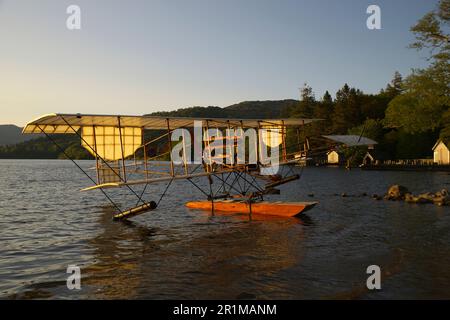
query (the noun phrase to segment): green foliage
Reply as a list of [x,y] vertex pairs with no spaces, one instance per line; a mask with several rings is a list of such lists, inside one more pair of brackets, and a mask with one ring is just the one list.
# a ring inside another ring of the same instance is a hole
[[450,121],[448,121],[448,114],[450,106],[450,36],[448,32],[450,9],[450,0],[441,0],[438,9],[427,14],[411,29],[417,41],[410,46],[419,50],[429,49],[431,64],[427,69],[415,70],[407,77],[402,86],[403,92],[395,97],[390,103],[386,113],[385,125],[389,127],[400,128],[408,134],[414,135],[418,133],[433,132],[437,129],[441,130],[441,136],[447,137],[450,133]]
[[317,119],[321,119],[321,121],[315,122],[310,125],[311,128],[309,129],[310,135],[323,135],[327,134],[332,133],[332,123],[331,118],[333,111],[334,107],[333,100],[331,96],[328,91],[326,91],[321,101],[316,102],[314,106],[313,114],[313,118]]
[[64,153],[60,153],[58,157],[60,159],[68,159],[66,158],[77,160],[87,159],[91,159],[93,158],[91,154],[84,148],[81,146],[79,142],[72,142],[65,150],[65,155]]
[[[46,138],[42,137],[13,145],[0,147],[0,158],[13,159],[55,159],[64,157],[59,148]],[[81,147],[79,139],[76,135],[52,135],[52,137],[58,145],[76,159],[92,159],[92,157]]]
[[404,91],[403,84],[403,79],[401,74],[397,71],[396,71],[392,80],[390,84],[388,84],[384,92],[385,96],[386,95],[391,99],[402,93],[403,89]]
[[361,123],[362,119],[362,114],[361,109],[363,98],[363,93],[359,89],[351,88],[346,84],[336,94],[335,106],[334,111],[332,116],[333,126],[333,132],[339,134],[345,134],[347,130],[357,124]]
[[303,88],[301,90],[301,99],[299,103],[298,102],[298,107],[293,109],[291,112],[291,116],[293,117],[302,118],[312,118],[314,114],[314,110],[316,105],[316,102],[314,94],[311,87],[309,86],[305,83]]
[[443,127],[440,132],[440,138],[445,142],[448,144],[450,141],[450,109],[443,113],[442,120],[442,127]]
[[358,126],[352,128],[348,130],[348,134],[353,135],[361,135],[365,137],[367,137],[374,140],[378,142],[383,135],[384,131],[382,123],[382,120],[368,119],[365,122]]
[[288,100],[270,101],[246,101],[223,108],[214,106],[204,107],[199,107],[199,106],[187,108],[181,108],[173,111],[161,112],[156,112],[149,115],[156,116],[181,117],[215,118],[237,118],[248,119],[253,117],[264,118],[276,118],[285,117],[291,114],[291,112],[298,104],[298,100],[286,99]]
[[417,133],[413,134],[409,133],[404,130],[399,130],[398,133],[397,141],[395,158],[402,159],[429,158],[432,156],[431,150],[436,141],[438,137],[437,133],[432,131]]
[[385,112],[387,108],[389,102],[391,101],[392,97],[387,94],[382,90],[379,94],[373,95],[365,95],[361,97],[361,117],[364,119],[373,119],[377,120],[385,118]]
[[385,124],[389,127],[403,127],[406,131],[411,133],[424,132],[430,130],[434,130],[441,127],[444,113],[449,110],[450,102],[450,71],[449,64],[445,62],[439,62],[427,69],[423,70],[416,70],[409,76],[405,82],[405,93],[397,96],[391,101],[387,110]]
[[[367,137],[376,141],[380,144],[382,138],[384,133],[383,125],[381,120],[368,119],[360,125],[354,127],[348,130],[348,135],[355,135]],[[368,146],[361,146],[357,147],[344,148],[343,152],[345,158],[348,159],[351,165],[357,165],[361,163],[368,149]]]
[[438,5],[437,9],[427,14],[414,26],[411,29],[417,40],[410,47],[418,50],[429,49],[430,59],[444,61],[448,61],[450,54],[450,36],[448,32],[450,21],[450,0],[441,0]]

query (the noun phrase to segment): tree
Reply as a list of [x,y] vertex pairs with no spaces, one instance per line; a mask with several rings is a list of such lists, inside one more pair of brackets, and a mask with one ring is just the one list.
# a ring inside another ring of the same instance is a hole
[[416,38],[416,42],[415,42],[409,46],[418,50],[428,49],[430,52],[430,59],[449,61],[450,51],[450,35],[444,31],[446,26],[448,29],[450,22],[450,0],[440,0],[437,10],[431,12],[427,14],[414,26],[411,29]]
[[385,94],[391,98],[393,98],[400,94],[403,90],[403,79],[401,75],[398,71],[396,71],[392,80],[390,84],[388,84],[384,92],[384,94]]
[[447,135],[450,131],[450,123],[444,121],[444,116],[449,112],[450,102],[450,67],[449,63],[450,53],[450,35],[444,31],[449,27],[450,15],[450,0],[441,0],[439,4],[438,9],[425,15],[411,30],[416,37],[416,42],[410,46],[419,50],[429,49],[431,65],[426,69],[417,69],[404,81],[402,94],[396,96],[390,103],[386,111],[385,124],[390,127],[402,127],[405,132],[411,134],[441,129],[441,135]]
[[367,137],[374,140],[378,142],[382,137],[384,132],[383,127],[381,120],[369,119],[367,119],[364,123],[358,126],[352,128],[348,130],[348,134],[353,135],[361,135],[365,137]]
[[450,142],[450,109],[445,112],[444,113],[442,117],[442,125],[443,127],[441,131],[440,132],[440,138],[444,140],[447,144],[448,143]]
[[316,134],[320,135],[327,134],[331,133],[332,128],[331,119],[333,111],[333,100],[329,92],[326,91],[321,101],[317,102],[314,109],[313,114],[314,119],[321,119],[321,121],[316,122],[312,124],[313,129],[312,131]]
[[346,83],[336,94],[336,103],[332,117],[333,123],[333,132],[342,134],[346,133],[348,129],[362,122],[361,106],[363,94],[359,89],[351,88]]
[[303,87],[302,89],[301,87],[301,99],[299,103],[298,108],[294,109],[292,114],[294,117],[307,118],[311,118],[313,117],[314,109],[316,102],[314,94],[311,87],[306,83],[305,83]]
[[437,65],[424,70],[416,70],[412,75],[408,77],[405,83],[407,90],[405,93],[398,96],[391,101],[386,112],[385,124],[389,127],[401,127],[407,132],[411,133],[424,132],[441,128],[443,113],[449,108],[450,102],[449,82],[441,77],[441,71],[435,70],[441,65]]

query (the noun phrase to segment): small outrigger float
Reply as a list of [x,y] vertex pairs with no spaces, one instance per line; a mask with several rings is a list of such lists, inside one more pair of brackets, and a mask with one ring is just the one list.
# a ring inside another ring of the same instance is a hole
[[318,202],[283,202],[279,201],[275,202],[261,201],[255,202],[242,200],[230,199],[229,200],[213,201],[215,202],[207,201],[192,201],[186,203],[186,207],[193,209],[234,213],[252,214],[287,217],[295,217],[314,207]]
[[[116,210],[113,215],[113,220],[124,220],[156,209],[173,182],[183,180],[189,186],[202,192],[206,197],[207,201],[194,201],[186,203],[188,208],[225,212],[250,213],[288,217],[296,216],[315,206],[317,202],[267,202],[265,195],[281,193],[276,187],[301,178],[295,166],[310,155],[309,140],[301,141],[300,130],[306,125],[318,119],[245,119],[107,115],[67,114],[48,114],[28,123],[22,131],[26,134],[45,134],[61,152],[79,168],[93,184],[81,191],[100,190]],[[91,173],[69,156],[54,135],[69,134],[78,136],[82,145],[95,159],[95,173]],[[156,197],[147,187],[151,184],[166,184],[156,202],[146,197]],[[325,136],[329,140],[349,145],[349,137]],[[355,135],[350,141],[353,146],[368,143]],[[123,192],[106,192],[110,188],[121,188],[129,192],[128,196]],[[277,171],[269,173],[275,160]],[[200,178],[207,178],[207,183],[197,183]],[[298,135],[287,140],[287,133]],[[130,194],[135,200],[130,207]],[[293,145],[288,146],[287,141],[296,141]],[[269,150],[271,160],[268,165]],[[114,200],[120,196],[121,202]]]

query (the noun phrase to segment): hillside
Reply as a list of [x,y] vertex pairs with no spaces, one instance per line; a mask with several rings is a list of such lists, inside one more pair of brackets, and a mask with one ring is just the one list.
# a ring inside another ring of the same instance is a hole
[[30,140],[34,138],[36,138],[36,136],[24,135],[22,135],[22,128],[19,127],[14,125],[0,125],[0,146],[11,145]]
[[[45,137],[35,137],[35,139],[22,142],[14,145],[0,146],[0,159],[52,159],[65,158],[61,151],[61,150]],[[69,156],[74,159],[90,159],[92,158],[86,150],[80,146],[80,142],[76,135],[53,135],[53,139],[57,142],[60,147],[64,149]]]
[[291,108],[298,104],[298,100],[287,99],[289,100],[261,101],[247,101],[221,108],[216,106],[203,107],[195,106],[197,107],[182,108],[177,110],[151,113],[150,115],[158,116],[201,117],[230,118],[279,118],[288,113]]

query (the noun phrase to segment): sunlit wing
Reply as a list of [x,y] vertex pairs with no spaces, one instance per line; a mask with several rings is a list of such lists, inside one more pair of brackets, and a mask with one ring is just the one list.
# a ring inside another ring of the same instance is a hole
[[298,118],[276,119],[251,119],[205,118],[181,117],[140,116],[118,115],[97,115],[75,114],[49,114],[38,118],[28,123],[23,130],[24,134],[45,132],[48,133],[73,133],[70,127],[77,130],[83,127],[91,127],[95,126],[110,127],[130,127],[151,130],[167,130],[168,126],[168,120],[171,128],[194,127],[195,121],[202,121],[204,127],[208,126],[212,128],[227,128],[228,125],[237,126],[241,126],[245,128],[252,128],[278,126],[301,126],[318,120],[316,119],[302,119]]

